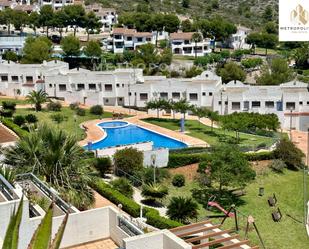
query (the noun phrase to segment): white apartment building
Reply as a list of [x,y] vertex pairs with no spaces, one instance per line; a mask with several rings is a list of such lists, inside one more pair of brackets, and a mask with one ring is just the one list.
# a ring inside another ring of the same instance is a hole
[[240,26],[237,27],[237,32],[230,37],[228,41],[229,45],[229,47],[236,50],[237,49],[250,49],[251,45],[246,43],[246,40],[247,36],[252,30],[243,26],[238,25]]
[[91,71],[83,69],[75,69],[69,70],[67,63],[56,61],[45,62],[39,65],[9,63],[2,61],[0,65],[0,93],[3,95],[16,96],[18,88],[23,97],[33,90],[44,89],[50,96],[62,99],[70,103],[77,102],[88,105],[99,104],[105,106],[145,107],[147,101],[160,98],[171,99],[175,101],[185,98],[193,105],[207,107],[222,114],[229,114],[235,112],[257,112],[262,114],[273,113],[277,115],[283,128],[290,129],[290,128],[305,131],[309,128],[309,99],[308,84],[297,81],[290,82],[275,86],[266,86],[248,85],[238,81],[223,84],[220,77],[209,71],[205,71],[200,75],[191,79],[179,78],[167,78],[163,76],[143,76],[142,69],[117,69],[113,71]]
[[[34,202],[28,199],[26,193],[31,193],[37,200],[42,200],[49,205],[53,199],[55,204],[53,214],[52,237],[54,237],[67,211],[69,215],[61,243],[60,248],[76,248],[82,245],[88,248],[96,247],[105,248],[104,245],[109,248],[138,249],[191,249],[196,247],[190,242],[186,242],[185,235],[193,236],[195,242],[200,241],[199,248],[208,248],[208,243],[226,246],[231,246],[244,249],[255,248],[249,246],[246,241],[239,240],[238,237],[231,235],[226,231],[221,230],[219,225],[213,225],[209,220],[181,227],[168,230],[161,230],[147,225],[141,213],[141,217],[135,218],[131,217],[118,208],[112,206],[108,206],[81,211],[63,201],[54,190],[49,187],[32,174],[26,174],[18,177],[17,181],[12,185],[0,174],[0,248],[2,245],[12,212],[16,211],[24,193],[22,218],[19,233],[18,249],[22,249],[27,248],[32,236],[46,213],[41,202]],[[149,233],[144,233],[142,229],[147,229]]]
[[46,5],[50,5],[56,10],[61,8],[65,6],[74,4],[75,1],[73,0],[39,0],[38,4],[39,4],[40,7]]
[[211,40],[209,39],[202,39],[202,41],[195,43],[192,39],[194,32],[181,32],[177,33],[171,33],[169,38],[170,44],[173,54],[179,55],[190,56],[195,56],[195,54],[198,56],[203,56],[209,53],[211,53]]
[[86,12],[94,12],[97,17],[98,17],[103,26],[102,26],[101,30],[104,32],[109,32],[112,30],[112,26],[117,23],[118,16],[115,9],[113,8],[104,8],[99,4],[97,3],[93,3],[95,4],[87,5],[85,7]]

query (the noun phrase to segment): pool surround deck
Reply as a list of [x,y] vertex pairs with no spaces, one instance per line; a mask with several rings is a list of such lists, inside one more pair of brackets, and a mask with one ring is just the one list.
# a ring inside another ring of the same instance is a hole
[[[190,147],[205,147],[209,146],[205,141],[189,136],[179,131],[174,131],[161,127],[142,121],[140,116],[136,116],[127,118],[121,120],[141,127],[142,128],[149,130],[173,139],[177,140],[186,144]],[[79,145],[84,146],[90,142],[94,143],[99,141],[105,138],[107,134],[105,133],[104,129],[100,128],[99,124],[103,122],[112,121],[112,119],[99,119],[95,120],[87,121],[82,124],[82,127],[86,128],[87,137],[83,140],[79,142]]]

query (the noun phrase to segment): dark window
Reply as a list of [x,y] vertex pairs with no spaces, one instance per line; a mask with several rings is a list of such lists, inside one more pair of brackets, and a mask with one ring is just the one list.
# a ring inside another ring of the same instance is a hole
[[160,98],[167,99],[168,99],[168,93],[164,92],[161,92],[160,94]]
[[59,91],[66,91],[66,85],[64,84],[59,84]]
[[148,100],[148,94],[146,93],[140,93],[140,100]]
[[303,102],[301,101],[300,100],[299,105],[303,105]]
[[123,89],[125,85],[123,83],[122,85]]
[[123,101],[123,98],[120,98],[117,100],[122,101]]
[[198,100],[198,94],[196,93],[189,93],[189,96],[190,100]]
[[184,43],[185,44],[190,44],[190,41],[189,40],[185,40]]
[[120,86],[120,84],[116,84],[116,87],[119,88]]
[[295,110],[295,102],[286,102],[286,109],[289,110]]
[[84,90],[85,89],[85,85],[83,84],[77,84],[77,89],[80,90]]
[[112,91],[113,89],[112,88],[112,84],[105,84],[105,91]]
[[12,81],[17,82],[19,79],[19,77],[17,76],[13,76],[11,77]]
[[260,101],[252,101],[252,108],[256,108],[261,106],[261,105]]
[[127,41],[132,41],[132,37],[130,36],[128,36],[127,39]]
[[33,77],[31,76],[26,76],[26,82],[33,82]]
[[105,99],[105,103],[108,103],[109,101],[109,99]]
[[204,92],[203,91],[202,96],[206,96],[206,92]]
[[232,102],[232,110],[240,110],[240,102]]
[[8,76],[4,75],[2,76],[1,77],[1,81],[4,81],[2,82],[7,81],[8,81]]
[[122,35],[114,35],[114,38],[117,39],[122,39]]
[[209,92],[209,96],[212,96],[214,94],[211,92]]
[[307,105],[309,105],[309,101],[307,101]]
[[223,104],[228,105],[228,101],[224,101],[226,102]]
[[129,96],[133,95],[131,94],[133,93],[129,92]]
[[221,101],[218,101],[218,105],[221,105]]
[[89,84],[89,90],[96,90],[96,84]]
[[178,92],[173,92],[172,94],[172,98],[177,99],[181,98],[180,97],[180,93]]
[[52,88],[53,87],[52,84],[49,84],[49,88]]
[[151,41],[151,38],[146,38],[146,41],[149,42]]
[[274,108],[274,102],[272,101],[266,101],[265,104],[266,108]]
[[137,40],[137,42],[142,42],[143,40],[143,38],[142,37],[138,37]]

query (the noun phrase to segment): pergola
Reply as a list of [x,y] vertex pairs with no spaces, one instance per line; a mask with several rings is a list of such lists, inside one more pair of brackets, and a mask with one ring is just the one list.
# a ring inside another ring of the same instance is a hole
[[192,249],[207,249],[211,246],[218,246],[215,248],[226,249],[258,249],[258,246],[249,246],[249,240],[241,240],[238,234],[232,235],[234,229],[222,230],[220,229],[221,225],[216,225],[212,224],[210,220],[206,220],[204,221],[171,229],[169,230],[183,240],[192,246]]

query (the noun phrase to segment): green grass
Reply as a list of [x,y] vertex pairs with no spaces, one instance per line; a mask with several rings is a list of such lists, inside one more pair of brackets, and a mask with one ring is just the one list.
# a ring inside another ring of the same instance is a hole
[[[39,121],[39,123],[45,123],[49,125],[53,125],[57,127],[66,131],[71,134],[76,135],[79,140],[84,138],[85,134],[84,130],[80,128],[80,124],[86,121],[101,118],[101,116],[94,115],[89,112],[89,110],[86,110],[86,115],[84,116],[79,116],[75,115],[75,111],[67,107],[63,107],[61,111],[62,112],[54,112],[48,111],[44,109],[44,110],[40,112],[36,112],[32,109],[17,109],[15,115],[26,115],[31,113],[36,115]],[[66,118],[67,119],[58,125],[53,120],[52,122],[51,115],[52,115],[56,113],[60,113],[63,114]],[[102,118],[108,118],[112,117],[112,113],[105,112],[102,116]],[[74,116],[76,117],[76,121],[75,123]]]
[[[235,136],[235,132],[227,131],[222,130],[224,129],[218,128],[214,128],[212,132],[210,127],[202,124],[197,121],[193,120],[185,120],[185,129],[188,135],[195,137],[207,142],[209,145],[214,146],[220,144],[220,138],[233,139]],[[251,135],[251,134],[240,133],[240,146],[247,147],[253,149],[255,149],[258,145],[263,144],[267,146],[271,146],[275,142],[275,138]],[[180,120],[165,119],[149,118],[148,119],[144,119],[144,121],[175,131],[180,129]]]
[[[274,249],[309,248],[309,242],[304,225],[287,216],[288,214],[302,222],[304,214],[303,207],[303,176],[302,172],[295,172],[286,170],[284,174],[276,174],[267,170],[263,175],[257,176],[257,179],[246,187],[246,195],[240,198],[245,203],[236,209],[244,215],[252,215],[255,219],[256,224],[258,228],[267,249]],[[169,197],[163,202],[168,205],[169,199],[173,196],[191,196],[191,189],[198,187],[198,182],[187,182],[185,187],[175,188],[168,181],[169,191]],[[273,222],[271,215],[274,208],[269,207],[267,200],[274,192],[277,196],[278,202],[277,206],[280,207],[283,217],[281,221],[277,223]],[[246,224],[246,220],[245,216],[239,215],[240,233],[243,239]],[[251,227],[249,234],[250,241],[255,245],[260,245],[258,238],[255,232]],[[199,220],[202,220],[206,215],[215,214],[205,210],[199,203]],[[233,219],[228,219],[223,228],[233,228],[234,224]],[[265,188],[265,195],[261,197],[258,196],[258,190],[261,185]],[[219,222],[214,219],[214,223]]]

